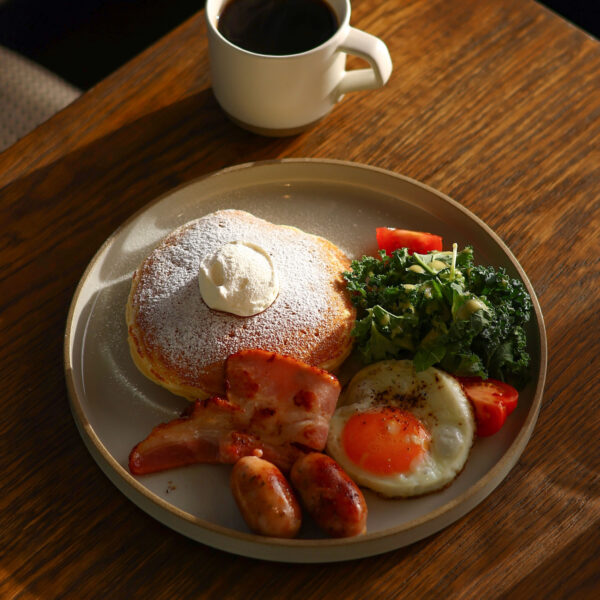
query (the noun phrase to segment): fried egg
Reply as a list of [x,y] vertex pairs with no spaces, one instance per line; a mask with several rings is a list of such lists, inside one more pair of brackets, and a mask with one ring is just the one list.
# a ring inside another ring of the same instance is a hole
[[475,423],[471,406],[457,381],[446,373],[433,367],[416,373],[411,360],[389,360],[370,365],[358,372],[349,383],[331,420],[326,450],[347,472],[356,483],[387,497],[405,497],[416,496],[442,489],[451,483],[464,467],[474,439]]

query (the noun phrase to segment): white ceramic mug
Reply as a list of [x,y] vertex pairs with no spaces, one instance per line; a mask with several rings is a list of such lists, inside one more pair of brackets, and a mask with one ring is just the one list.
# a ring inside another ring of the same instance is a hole
[[[218,30],[218,18],[228,0],[207,0],[205,13],[207,21],[212,88],[218,102],[231,119],[243,127],[264,135],[290,135],[306,129],[326,115],[345,94],[353,91],[375,89],[385,85],[391,73],[392,63],[388,49],[382,40],[349,25],[351,9],[349,0],[326,0],[337,16],[339,26],[335,33],[321,45],[302,53],[284,56],[257,54],[243,49],[228,41]],[[346,71],[345,66],[347,54],[357,55],[369,62],[370,68]]]

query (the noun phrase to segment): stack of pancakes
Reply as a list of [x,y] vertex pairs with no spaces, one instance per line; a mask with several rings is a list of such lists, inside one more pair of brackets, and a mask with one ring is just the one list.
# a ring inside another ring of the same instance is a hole
[[[194,400],[225,393],[224,364],[228,356],[241,350],[256,348],[290,356],[326,370],[335,370],[350,353],[355,313],[341,273],[349,268],[350,262],[343,252],[329,241],[292,227],[276,225],[239,210],[221,210],[185,224],[168,235],[135,271],[126,309],[129,345],[134,362],[144,375],[178,395]],[[200,263],[223,245],[235,240],[259,244],[270,255],[279,278],[280,288],[278,297],[266,310],[254,316],[243,317],[210,309],[204,302],[200,293],[198,279]]]

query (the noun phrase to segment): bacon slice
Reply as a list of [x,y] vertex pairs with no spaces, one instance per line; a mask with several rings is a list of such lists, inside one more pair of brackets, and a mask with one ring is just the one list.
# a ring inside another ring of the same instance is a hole
[[155,427],[147,438],[134,447],[129,456],[129,469],[134,474],[139,475],[197,463],[234,463],[243,456],[258,455],[287,471],[298,457],[308,451],[321,450],[325,447],[329,425],[340,391],[340,384],[333,375],[292,358],[261,350],[254,349],[239,352],[229,357],[225,366],[227,399],[216,397],[195,403],[190,414]]
[[219,463],[219,449],[223,431],[231,430],[235,412],[241,412],[239,407],[220,397],[215,397],[208,400],[196,402],[189,414],[155,427],[147,438],[133,448],[129,457],[129,469],[134,474],[144,474],[196,463]]
[[296,442],[311,449],[323,449],[326,443],[330,419],[335,409],[340,391],[340,385],[337,379],[331,374],[290,357],[260,350],[243,350],[229,357],[226,363],[227,396],[230,401],[242,407],[253,432],[277,446]]

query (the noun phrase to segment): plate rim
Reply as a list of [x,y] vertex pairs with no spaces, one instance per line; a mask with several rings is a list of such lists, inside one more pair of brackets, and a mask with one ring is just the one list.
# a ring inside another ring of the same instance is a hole
[[[503,241],[487,224],[465,207],[439,190],[412,178],[381,167],[345,160],[313,158],[283,158],[242,163],[207,173],[171,188],[134,212],[113,231],[95,253],[80,278],[69,307],[66,324],[63,351],[64,368],[70,408],[85,445],[100,468],[120,491],[139,508],[164,524],[162,520],[128,496],[123,487],[130,487],[158,510],[162,510],[192,526],[196,531],[204,531],[265,549],[330,549],[363,546],[372,542],[383,541],[426,525],[472,501],[473,505],[456,518],[417,539],[421,539],[452,524],[477,505],[499,485],[514,466],[529,440],[534,429],[541,406],[547,370],[547,337],[540,305],[532,285],[519,262]],[[150,208],[178,191],[213,177],[222,177],[236,171],[279,165],[300,164],[304,163],[364,170],[400,180],[425,190],[443,199],[463,212],[489,235],[501,248],[519,274],[531,297],[539,334],[539,371],[531,407],[518,434],[495,465],[482,477],[458,496],[423,516],[394,527],[352,538],[300,539],[278,539],[231,529],[195,516],[171,504],[147,488],[118,463],[101,441],[84,413],[76,388],[71,349],[72,343],[75,310],[89,275],[105,252],[122,231]],[[171,528],[199,542],[241,555],[263,558],[264,552],[252,553],[233,550],[212,542],[203,541],[197,537],[166,524]],[[284,562],[317,562],[286,557],[280,557]],[[359,554],[355,557],[363,557],[387,551],[383,549]],[[320,556],[318,562],[328,562]],[[278,560],[276,555],[269,560]],[[346,560],[342,557],[331,560]],[[394,546],[398,548],[406,544]]]

